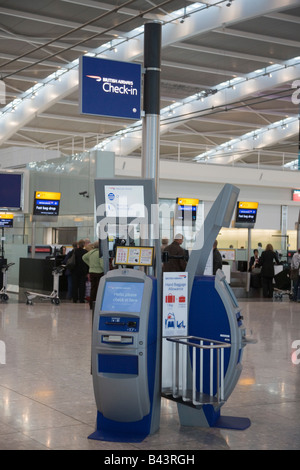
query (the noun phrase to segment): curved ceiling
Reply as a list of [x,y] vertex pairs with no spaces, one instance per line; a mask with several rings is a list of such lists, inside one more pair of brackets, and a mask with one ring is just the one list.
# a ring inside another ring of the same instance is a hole
[[160,21],[162,25],[161,86],[161,120],[160,159],[229,164],[239,162],[250,165],[254,164],[282,166],[298,160],[299,147],[300,55],[299,48],[300,0],[209,0],[199,3],[183,0],[119,0],[103,2],[94,0],[6,0],[0,1],[0,98],[5,84],[0,117],[0,154],[11,147],[57,150],[64,156],[101,146],[118,154],[139,156],[141,152],[141,124],[130,121],[85,115],[81,115],[79,109],[78,58],[85,54],[95,54],[100,57],[143,63],[143,25],[149,21]]

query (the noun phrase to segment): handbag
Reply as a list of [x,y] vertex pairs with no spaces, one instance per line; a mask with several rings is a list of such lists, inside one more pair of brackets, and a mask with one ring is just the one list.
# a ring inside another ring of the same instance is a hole
[[252,274],[258,275],[256,274],[261,274],[261,267],[255,267],[254,269],[253,267]]
[[290,273],[290,279],[293,280],[297,279],[299,275],[299,269],[291,268]]
[[75,268],[76,261],[75,256],[75,249],[72,254],[68,260],[67,259],[66,265],[66,269],[67,269],[71,270]]

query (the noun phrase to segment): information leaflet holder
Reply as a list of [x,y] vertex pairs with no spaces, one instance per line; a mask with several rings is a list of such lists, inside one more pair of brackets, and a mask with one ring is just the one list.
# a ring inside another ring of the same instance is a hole
[[[95,184],[97,227],[104,263],[104,275],[100,280],[94,312],[92,340],[92,370],[95,398],[97,409],[96,431],[89,436],[90,439],[125,442],[138,442],[158,430],[160,418],[161,383],[160,379],[161,361],[161,321],[160,292],[161,260],[154,255],[160,252],[159,237],[155,238],[151,232],[151,218],[157,206],[154,181],[149,179],[141,180],[121,180],[96,179]],[[109,270],[109,254],[108,239],[112,233],[117,238],[122,236],[125,250],[121,253],[125,267],[119,264],[117,269]],[[140,237],[136,253],[131,257],[131,229],[138,226]],[[145,248],[148,259],[152,259],[152,250],[154,254],[153,267],[145,259],[143,248]],[[132,267],[125,266],[129,262]]]

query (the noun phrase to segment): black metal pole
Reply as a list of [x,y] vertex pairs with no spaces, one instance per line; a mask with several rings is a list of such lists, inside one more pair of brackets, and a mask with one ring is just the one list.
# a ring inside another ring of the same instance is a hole
[[160,23],[153,22],[151,23],[146,23],[144,29],[144,66],[145,70],[144,79],[144,104],[143,133],[142,168],[142,176],[145,178],[151,178],[155,180],[156,195],[158,196],[159,166],[159,139],[160,117],[160,85],[161,63],[161,34],[162,28]]
[[144,66],[145,70],[144,85],[144,108],[145,114],[160,115],[160,84],[161,62],[161,24],[157,23],[146,23],[144,31]]

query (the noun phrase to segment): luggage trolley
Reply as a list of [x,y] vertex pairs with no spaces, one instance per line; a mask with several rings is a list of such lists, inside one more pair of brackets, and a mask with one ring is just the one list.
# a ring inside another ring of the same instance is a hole
[[58,305],[60,304],[59,291],[59,277],[62,275],[65,268],[65,265],[61,265],[53,268],[52,272],[53,278],[53,289],[51,293],[49,294],[44,294],[28,291],[25,292],[26,297],[27,299],[26,303],[27,305],[31,305],[33,304],[32,300],[37,297],[41,299],[42,300],[50,300],[52,304]]
[[290,271],[288,269],[284,269],[274,276],[275,285],[274,288],[274,298],[277,300],[282,300],[284,295],[288,296],[290,300],[293,298],[293,291],[291,283],[290,275]]
[[7,293],[7,272],[10,267],[16,263],[10,263],[1,266],[1,270],[3,275],[3,286],[1,290],[0,291],[0,298],[2,301],[6,301],[10,298],[9,297]]

